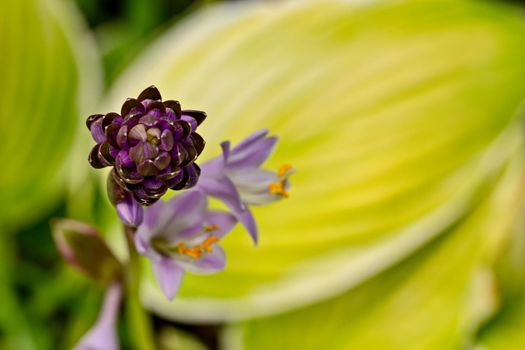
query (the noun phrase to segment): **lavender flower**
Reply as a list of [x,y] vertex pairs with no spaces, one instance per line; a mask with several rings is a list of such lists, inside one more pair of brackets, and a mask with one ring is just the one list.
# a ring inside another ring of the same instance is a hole
[[95,324],[91,329],[79,342],[74,348],[73,350],[119,350],[119,345],[118,338],[116,332],[116,323],[119,311],[122,294],[122,285],[118,282],[114,282],[107,288],[100,314]]
[[87,125],[96,143],[89,156],[89,162],[94,168],[113,167],[112,178],[125,190],[130,192],[135,200],[142,205],[150,205],[155,202],[169,189],[177,190],[190,188],[196,184],[200,174],[200,169],[194,162],[203,150],[205,143],[201,136],[196,133],[196,127],[207,117],[204,112],[189,110],[182,110],[179,102],[172,100],[162,102],[160,92],[152,85],[143,91],[136,99],[129,99],[122,105],[121,114],[113,113],[92,115],[87,120]]
[[224,154],[202,164],[202,174],[197,187],[205,193],[221,200],[227,205],[237,218],[246,228],[256,243],[258,238],[258,230],[252,214],[248,206],[265,204],[289,196],[288,190],[290,185],[288,178],[294,171],[293,167],[289,165],[283,165],[275,172],[259,168],[273,152],[278,138],[274,136],[267,136],[268,130],[264,129],[254,133],[245,139],[232,149],[229,141],[225,141],[221,145]]
[[185,271],[208,274],[222,270],[225,265],[225,257],[224,252],[218,244],[219,240],[233,228],[237,222],[234,216],[226,212],[208,210],[208,201],[206,195],[197,190],[190,190],[166,202],[159,201],[150,207],[145,208],[144,221],[138,228],[135,238],[136,249],[151,260],[155,274],[165,295],[171,300],[176,294]]

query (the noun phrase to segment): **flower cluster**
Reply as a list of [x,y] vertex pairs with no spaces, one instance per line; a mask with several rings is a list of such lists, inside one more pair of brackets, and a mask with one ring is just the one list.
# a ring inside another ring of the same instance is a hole
[[[274,150],[277,141],[277,137],[268,137],[268,130],[261,130],[251,135],[231,150],[229,142],[222,142],[223,154],[202,164],[202,174],[196,187],[167,202],[160,201],[145,209],[143,224],[139,226],[135,238],[137,250],[151,260],[156,276],[163,291],[169,299],[173,298],[180,284],[184,271],[199,273],[212,273],[223,269],[225,265],[225,254],[218,244],[219,240],[231,230],[238,221],[243,224],[255,242],[259,239],[256,224],[249,205],[262,205],[288,196],[289,183],[288,178],[293,171],[292,166],[284,165],[276,172],[259,168]],[[208,210],[208,195],[224,202],[232,213]]]
[[[194,163],[206,144],[196,130],[206,117],[204,112],[181,109],[180,104],[173,100],[163,101],[156,87],[148,87],[135,99],[129,99],[124,103],[120,114],[93,115],[88,118],[87,125],[96,143],[89,156],[89,162],[94,168],[112,167],[107,183],[108,196],[124,226],[130,247],[130,258],[137,259],[139,253],[151,261],[154,273],[164,294],[171,300],[176,295],[185,272],[208,274],[224,269],[226,262],[225,253],[219,244],[222,238],[240,221],[256,244],[258,240],[258,229],[250,207],[254,205],[263,205],[288,196],[290,184],[288,179],[294,170],[290,165],[284,165],[275,172],[260,168],[276,148],[277,137],[268,135],[268,130],[257,131],[234,147],[227,141],[221,144],[222,154],[204,163],[201,168]],[[76,268],[108,286],[100,317],[91,331],[86,334],[75,348],[79,350],[118,349],[115,327],[122,295],[123,276],[130,274],[133,264],[123,265],[113,254],[95,228],[69,220],[63,220],[55,225],[54,237],[61,254]],[[228,210],[211,210],[208,205],[209,196],[222,201]],[[187,190],[167,201],[159,200],[168,189]],[[125,272],[126,265],[130,271]]]
[[241,142],[232,149],[229,141],[225,141],[221,145],[223,151],[222,156],[212,159],[202,165],[202,176],[197,186],[203,192],[224,202],[236,217],[246,228],[256,243],[258,238],[258,232],[256,224],[250,209],[250,205],[263,205],[284,198],[288,197],[289,182],[288,178],[294,172],[294,168],[288,164],[283,165],[275,172],[260,168],[273,152],[277,142],[277,136],[268,136],[268,130],[264,129],[254,133]]

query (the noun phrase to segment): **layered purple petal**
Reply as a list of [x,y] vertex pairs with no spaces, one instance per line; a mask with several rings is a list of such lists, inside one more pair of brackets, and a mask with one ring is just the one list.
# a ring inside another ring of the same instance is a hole
[[102,143],[106,141],[106,137],[102,124],[103,118],[101,117],[96,120],[90,125],[90,129],[93,139],[98,143]]
[[175,100],[162,101],[159,91],[153,86],[144,90],[137,99],[127,99],[122,106],[121,115],[114,113],[92,115],[85,121],[97,144],[90,153],[88,160],[94,168],[114,167],[116,179],[143,206],[151,205],[160,199],[169,189],[176,190],[187,189],[195,185],[200,175],[200,168],[194,163],[205,147],[205,141],[195,130],[206,117],[205,112],[194,110],[184,110],[185,117],[181,120],[181,105]]

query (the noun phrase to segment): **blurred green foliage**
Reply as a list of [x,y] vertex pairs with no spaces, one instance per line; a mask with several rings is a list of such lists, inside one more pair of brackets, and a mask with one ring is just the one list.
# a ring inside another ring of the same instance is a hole
[[[525,96],[525,20],[522,8],[495,1],[373,1],[233,2],[148,0],[76,1],[77,10],[64,0],[25,0],[6,3],[0,20],[0,71],[3,78],[0,111],[1,160],[6,158],[0,180],[0,300],[0,349],[69,349],[95,320],[102,291],[64,264],[53,246],[48,219],[67,216],[86,220],[104,230],[117,254],[121,252],[114,213],[106,201],[101,178],[90,170],[85,159],[91,143],[82,124],[87,114],[117,109],[124,97],[134,96],[147,85],[156,84],[164,95],[180,99],[183,105],[206,110],[210,115],[203,128],[208,143],[205,158],[218,154],[217,143],[228,137],[237,141],[255,129],[268,127],[283,139],[270,167],[290,162],[298,168],[289,201],[256,211],[263,237],[257,249],[238,231],[226,239],[228,269],[214,276],[187,276],[179,299],[168,305],[151,279],[144,280],[144,302],[152,311],[160,349],[380,349],[524,349],[525,248],[523,214],[525,168],[520,105]],[[119,323],[123,349],[135,349],[124,316]]]
[[109,85],[118,75],[141,51],[153,39],[170,25],[175,23],[183,17],[195,11],[204,4],[211,2],[206,0],[197,1],[193,0],[153,0],[149,1],[139,0],[120,0],[116,1],[100,0],[95,1],[87,0],[75,0],[90,26],[94,31],[99,43],[105,72],[106,83]]

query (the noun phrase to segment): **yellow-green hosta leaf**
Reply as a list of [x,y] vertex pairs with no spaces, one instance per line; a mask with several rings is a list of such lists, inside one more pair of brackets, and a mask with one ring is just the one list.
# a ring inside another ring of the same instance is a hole
[[64,2],[53,0],[22,0],[3,3],[0,19],[0,74],[2,81],[0,88],[0,127],[2,170],[0,174],[0,192],[3,200],[0,206],[0,222],[9,221],[19,224],[25,224],[41,210],[49,210],[51,204],[64,180],[60,173],[65,168],[63,164],[70,150],[78,122],[79,109],[92,100],[93,86],[99,76],[99,70],[92,58],[95,52],[85,37],[85,32],[79,26],[79,15]]
[[492,320],[483,329],[477,342],[475,350],[511,350],[525,348],[525,336],[523,330],[525,326],[525,302],[523,299],[523,290],[519,295],[512,298],[506,299],[499,314]]
[[224,334],[224,350],[293,349],[315,350],[320,349],[342,350],[349,349],[412,350],[433,349],[437,350],[464,349],[471,343],[472,325],[481,317],[480,310],[494,307],[496,303],[492,278],[486,275],[484,267],[492,253],[494,241],[508,232],[518,213],[518,203],[523,201],[522,180],[524,173],[523,161],[519,159],[517,164],[511,165],[492,194],[481,200],[478,206],[456,226],[402,262],[379,274],[344,295],[297,310],[261,319],[255,319],[231,327]]
[[498,259],[495,269],[498,280],[498,287],[494,292],[499,298],[500,309],[493,318],[484,323],[479,332],[476,343],[476,350],[509,350],[525,348],[525,335],[523,331],[525,324],[525,301],[523,297],[525,292],[525,227],[524,202],[522,202],[520,216],[513,233],[506,242],[506,248]]
[[134,96],[144,87],[155,83],[166,97],[179,99],[183,105],[209,112],[202,129],[208,145],[203,158],[218,154],[218,143],[226,138],[237,141],[255,130],[267,127],[282,138],[270,167],[290,162],[297,167],[289,200],[255,210],[260,229],[260,245],[252,248],[249,238],[239,228],[223,241],[229,259],[225,272],[210,276],[186,276],[179,297],[172,303],[167,302],[151,277],[144,285],[144,301],[151,309],[167,317],[198,321],[230,320],[272,314],[338,295],[397,262],[460,222],[486,192],[490,178],[500,169],[519,141],[515,114],[525,94],[525,24],[514,8],[486,2],[429,1],[398,4],[374,2],[366,6],[335,0],[323,1],[258,3],[225,5],[208,8],[160,38],[115,85],[108,103],[115,108],[125,97]]

